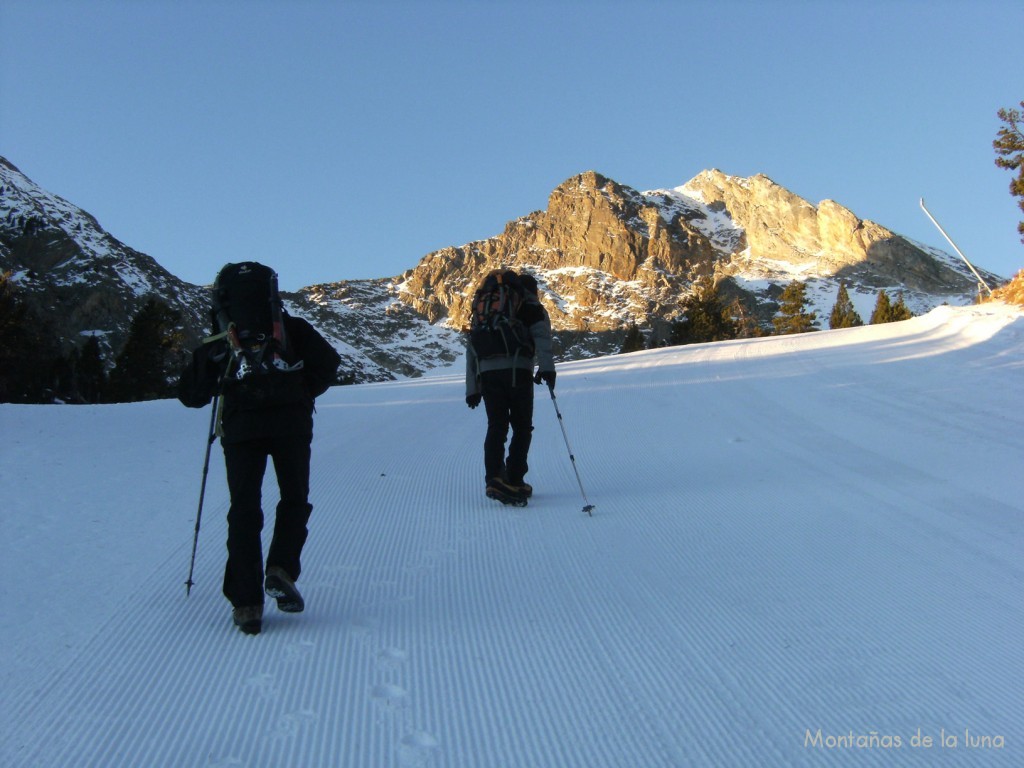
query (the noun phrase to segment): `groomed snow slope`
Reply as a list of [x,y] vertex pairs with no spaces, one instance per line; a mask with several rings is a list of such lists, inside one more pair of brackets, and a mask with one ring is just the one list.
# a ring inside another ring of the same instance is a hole
[[[0,766],[269,767],[490,766],[1018,766],[1024,764],[1024,482],[1020,468],[1024,450],[1024,318],[1014,309],[995,306],[937,310],[903,324],[652,351],[560,366],[557,395],[594,517],[588,517],[549,398],[538,388],[530,478],[537,494],[527,509],[504,508],[483,496],[481,448],[485,416],[464,407],[461,375],[333,389],[318,402],[312,495],[315,507],[301,581],[308,610],[289,617],[269,605],[262,635],[248,638],[233,628],[220,588],[227,497],[219,446],[215,446],[191,598],[184,595],[209,410],[191,411],[172,401],[97,407],[0,406],[0,472],[3,478],[3,694],[0,698]],[[268,481],[265,507],[272,512],[276,491]]]

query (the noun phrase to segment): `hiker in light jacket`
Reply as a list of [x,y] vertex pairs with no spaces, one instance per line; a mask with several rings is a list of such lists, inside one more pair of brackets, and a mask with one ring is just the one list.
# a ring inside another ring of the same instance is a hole
[[[553,358],[550,320],[539,300],[536,280],[532,275],[524,274],[517,276],[525,297],[517,315],[528,329],[534,348],[534,356],[524,355],[478,358],[471,344],[467,344],[466,387],[466,403],[472,410],[483,401],[488,422],[484,445],[486,495],[507,504],[524,505],[532,493],[532,487],[525,482],[533,425],[534,384],[545,383],[553,389],[556,376]],[[506,459],[505,446],[510,426],[512,435]],[[538,371],[534,377],[535,361]]]

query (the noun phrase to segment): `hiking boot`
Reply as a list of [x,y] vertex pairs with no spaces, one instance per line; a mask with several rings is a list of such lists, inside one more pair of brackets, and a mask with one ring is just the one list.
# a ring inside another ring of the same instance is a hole
[[490,498],[497,500],[504,504],[523,507],[527,505],[527,497],[516,487],[511,485],[498,476],[489,480],[486,487],[486,495]]
[[533,487],[524,481],[517,483],[510,481],[506,483],[523,496],[528,499],[532,497],[533,493]]
[[532,497],[533,491],[532,485],[529,484],[522,480],[518,482],[511,480],[506,471],[502,476],[502,480],[509,486],[517,490],[522,495],[528,498]]
[[242,632],[248,635],[257,635],[261,632],[263,608],[262,604],[255,606],[251,606],[237,607],[233,608],[233,622]]
[[304,601],[294,582],[283,568],[276,566],[267,568],[265,583],[265,590],[268,595],[276,599],[278,609],[284,612],[295,613],[304,611]]

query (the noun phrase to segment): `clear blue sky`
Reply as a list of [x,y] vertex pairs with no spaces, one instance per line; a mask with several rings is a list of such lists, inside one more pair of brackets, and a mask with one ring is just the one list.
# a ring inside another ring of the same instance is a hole
[[951,250],[917,205],[920,196],[972,262],[1007,276],[1024,267],[1024,249],[1015,228],[1022,215],[1008,191],[1011,172],[996,168],[991,143],[1000,124],[995,112],[1024,100],[1024,3],[1019,0],[676,2],[443,1],[0,0],[0,153],[45,188],[92,213],[109,232],[191,283],[208,283],[224,262],[255,259],[276,267],[288,291],[317,282],[398,275],[432,250],[497,235],[508,221],[545,207],[550,190],[571,176],[592,169],[639,190],[679,186],[707,167],[742,176],[762,173],[814,203],[831,197],[858,214],[924,243]]

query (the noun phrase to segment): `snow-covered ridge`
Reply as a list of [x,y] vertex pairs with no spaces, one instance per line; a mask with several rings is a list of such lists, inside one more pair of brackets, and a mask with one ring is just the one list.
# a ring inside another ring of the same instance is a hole
[[[8,228],[58,227],[77,247],[78,253],[71,254],[64,261],[50,265],[52,282],[57,285],[86,285],[95,278],[95,264],[110,263],[116,272],[139,298],[154,293],[157,287],[149,273],[124,256],[124,246],[113,238],[102,228],[94,217],[66,200],[45,190],[7,162],[0,159],[0,186],[3,190],[0,200],[0,218]],[[30,275],[22,272],[14,276],[16,280],[32,279]]]
[[736,252],[742,239],[744,230],[734,222],[723,206],[717,204],[707,205],[703,202],[703,196],[699,189],[692,189],[685,185],[669,190],[655,190],[642,193],[648,200],[659,208],[663,219],[668,223],[672,222],[675,216],[681,215],[691,221],[692,226],[703,234],[717,250],[724,254],[730,254]]

